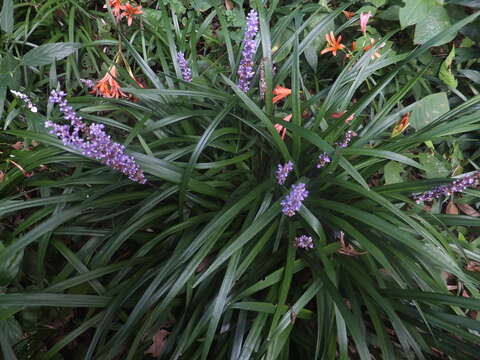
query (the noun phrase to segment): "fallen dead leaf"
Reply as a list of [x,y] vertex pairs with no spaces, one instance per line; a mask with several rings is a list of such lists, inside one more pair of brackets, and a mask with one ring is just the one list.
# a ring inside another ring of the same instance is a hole
[[447,214],[454,215],[458,215],[459,213],[459,211],[457,207],[453,201],[450,201],[447,206],[446,209],[445,213]]
[[480,217],[480,213],[471,206],[467,204],[457,204],[457,206],[460,210],[463,213],[470,216],[475,217]]
[[204,271],[211,263],[213,259],[213,257],[214,256],[210,255],[206,257],[202,260],[202,261],[198,266],[195,271],[197,273]]
[[467,265],[465,267],[466,270],[476,272],[480,272],[480,263],[473,261],[468,261]]
[[168,335],[170,334],[170,332],[164,329],[160,329],[152,338],[152,345],[143,353],[152,355],[154,357],[160,357],[166,344]]
[[24,147],[24,143],[20,141],[18,141],[14,144],[10,146],[16,150],[20,150]]

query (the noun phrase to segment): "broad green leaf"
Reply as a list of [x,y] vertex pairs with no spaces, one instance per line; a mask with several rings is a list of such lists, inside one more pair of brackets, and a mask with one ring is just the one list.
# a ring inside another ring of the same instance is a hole
[[445,92],[433,94],[427,96],[418,102],[415,108],[412,112],[410,118],[410,124],[417,130],[419,130],[431,123],[440,116],[450,110],[448,99]]
[[419,161],[423,166],[425,170],[427,178],[434,178],[445,177],[449,175],[449,171],[446,166],[445,163],[435,157],[435,155],[428,153],[420,153],[419,156]]
[[[446,9],[441,6],[434,6],[429,12],[426,17],[416,24],[414,36],[414,44],[423,44],[425,43],[436,35],[449,28],[451,25],[450,19]],[[449,42],[454,38],[456,34],[449,34],[443,37],[435,42],[435,47]]]
[[400,8],[399,15],[400,24],[402,28],[419,23],[426,18],[431,10],[438,5],[437,0],[403,0],[404,6]]
[[[451,25],[449,16],[446,10],[443,6],[443,1],[437,0],[404,0],[404,7],[400,7],[399,15],[400,23],[402,28],[412,25],[416,25],[414,37],[414,44],[423,44],[444,30],[448,29]],[[455,34],[449,34],[435,42],[437,46],[443,44],[452,40]]]
[[399,163],[394,161],[390,161],[384,167],[384,169],[385,185],[404,182],[402,177],[401,174],[404,170],[404,169],[403,165]]
[[2,8],[0,14],[0,28],[4,31],[10,34],[13,30],[14,21],[13,4],[13,0],[3,0],[3,3]]
[[74,52],[81,47],[81,44],[77,43],[58,42],[58,43],[43,44],[29,51],[24,55],[23,59],[23,63],[28,66],[37,66],[48,65],[56,61],[64,58],[68,56]]

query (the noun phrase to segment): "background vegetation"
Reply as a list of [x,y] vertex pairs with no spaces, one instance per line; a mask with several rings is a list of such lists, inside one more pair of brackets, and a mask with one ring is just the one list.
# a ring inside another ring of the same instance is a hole
[[[479,359],[480,212],[480,191],[474,188],[417,205],[411,196],[478,170],[480,21],[479,1],[441,0],[304,1],[180,0],[141,1],[142,14],[134,15],[130,26],[101,1],[3,0],[0,16],[0,192],[0,346],[4,359],[141,359],[161,356],[166,359],[436,359]],[[59,111],[47,101],[52,88],[67,91],[69,102],[86,122],[103,124],[114,140],[126,146],[148,178],[142,185],[63,144],[44,127],[45,121],[63,122]],[[251,88],[246,94],[236,87],[247,13],[252,7],[258,11],[260,22]],[[107,98],[92,94],[81,79],[98,81],[114,66],[125,97]],[[283,216],[281,203],[293,183],[305,182],[310,195],[294,217]],[[330,30],[347,46],[346,52],[320,54]],[[289,161],[295,166],[285,185],[276,184],[276,166]],[[184,81],[176,52],[183,51],[193,72],[193,82]],[[313,250],[294,247],[294,239],[303,234],[313,237]],[[25,92],[39,109],[31,112],[10,90]],[[277,85],[292,90],[290,95],[272,105],[273,91]],[[348,129],[358,134],[346,148],[337,146]],[[326,151],[333,162],[318,170],[318,156]],[[359,15],[372,13],[365,34],[360,30]],[[288,129],[283,141],[275,125]]]

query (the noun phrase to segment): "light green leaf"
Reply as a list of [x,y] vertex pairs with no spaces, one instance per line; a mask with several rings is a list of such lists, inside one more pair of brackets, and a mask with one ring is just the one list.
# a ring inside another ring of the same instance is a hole
[[449,111],[450,109],[446,93],[442,92],[440,93],[432,94],[427,96],[418,102],[410,117],[410,124],[417,130],[421,129],[429,124],[443,114]]
[[404,169],[403,165],[399,163],[394,161],[389,161],[384,167],[384,171],[385,183],[386,185],[403,182],[403,177],[402,179],[401,174],[404,170]]
[[60,43],[51,43],[42,45],[35,48],[26,53],[23,59],[24,64],[28,66],[37,66],[48,65],[54,62],[54,61],[62,59],[68,56],[81,47],[81,44],[77,43],[58,42]]
[[446,177],[449,175],[449,171],[447,168],[445,163],[437,158],[435,155],[428,153],[420,153],[419,156],[419,161],[424,167],[426,174],[426,178],[433,178]]
[[399,16],[401,27],[404,28],[411,25],[414,25],[422,21],[427,17],[429,13],[434,7],[438,6],[438,3],[434,0],[404,0],[404,7],[400,7]]
[[[443,1],[437,0],[404,0],[405,7],[400,8],[399,15],[400,23],[402,28],[413,25],[416,25],[414,37],[414,44],[423,44],[451,26],[449,15],[443,6]],[[443,38],[436,42],[436,46],[443,44],[452,40],[455,34],[449,34],[448,36]]]
[[[448,29],[451,25],[450,19],[446,9],[441,6],[438,6],[431,8],[429,12],[425,18],[416,24],[414,39],[414,44],[423,44],[444,30]],[[434,46],[438,46],[446,43],[451,41],[457,35],[454,33],[443,37],[434,44]]]
[[3,3],[2,9],[0,13],[0,28],[4,31],[10,34],[13,30],[14,21],[13,6],[13,1],[11,0],[4,0]]
[[453,74],[452,73],[451,68],[452,62],[455,56],[455,47],[452,47],[452,49],[449,54],[445,60],[441,65],[439,73],[439,77],[441,81],[442,81],[448,86],[452,88],[456,88],[458,84],[458,83]]

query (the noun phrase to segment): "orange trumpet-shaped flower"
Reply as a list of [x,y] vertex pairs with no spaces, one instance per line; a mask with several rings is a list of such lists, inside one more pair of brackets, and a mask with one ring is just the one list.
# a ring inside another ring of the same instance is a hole
[[284,98],[290,95],[292,91],[290,90],[292,89],[285,88],[279,85],[277,85],[273,91],[273,95],[275,95],[276,96],[272,99],[272,103],[274,104]]
[[[368,51],[369,50],[374,46],[376,41],[372,38],[370,38],[370,42],[371,44],[364,47],[363,48],[364,51]],[[372,60],[374,60],[376,56],[376,58],[380,58],[381,56],[381,54],[377,51],[376,50],[372,56],[371,55]],[[385,43],[382,43],[379,47],[379,48],[383,48],[385,45]]]
[[120,86],[115,79],[116,75],[116,66],[112,66],[107,72],[103,78],[97,82],[90,93],[94,93],[97,96],[101,96],[109,98],[127,97],[127,95],[120,90]]
[[[121,14],[120,13],[122,8],[121,1],[122,0],[109,0],[109,4],[112,9],[112,12],[118,22],[121,18]],[[107,5],[104,5],[103,8],[107,8]]]
[[333,55],[336,56],[337,51],[345,48],[345,45],[341,44],[341,40],[342,38],[341,34],[336,40],[333,31],[332,31],[328,34],[325,35],[328,46],[320,52],[322,53],[320,54],[326,54],[324,53],[332,52]]
[[[285,139],[286,133],[286,128],[280,124],[275,124],[274,126],[277,131],[282,139],[283,140]],[[283,120],[288,122],[291,120],[292,116],[292,114],[290,114],[283,118]]]
[[129,3],[128,3],[120,8],[124,11],[121,15],[122,19],[124,17],[128,17],[127,24],[128,22],[128,26],[132,26],[131,25],[133,21],[133,16],[142,14],[142,8],[141,6],[135,7],[133,6]]

